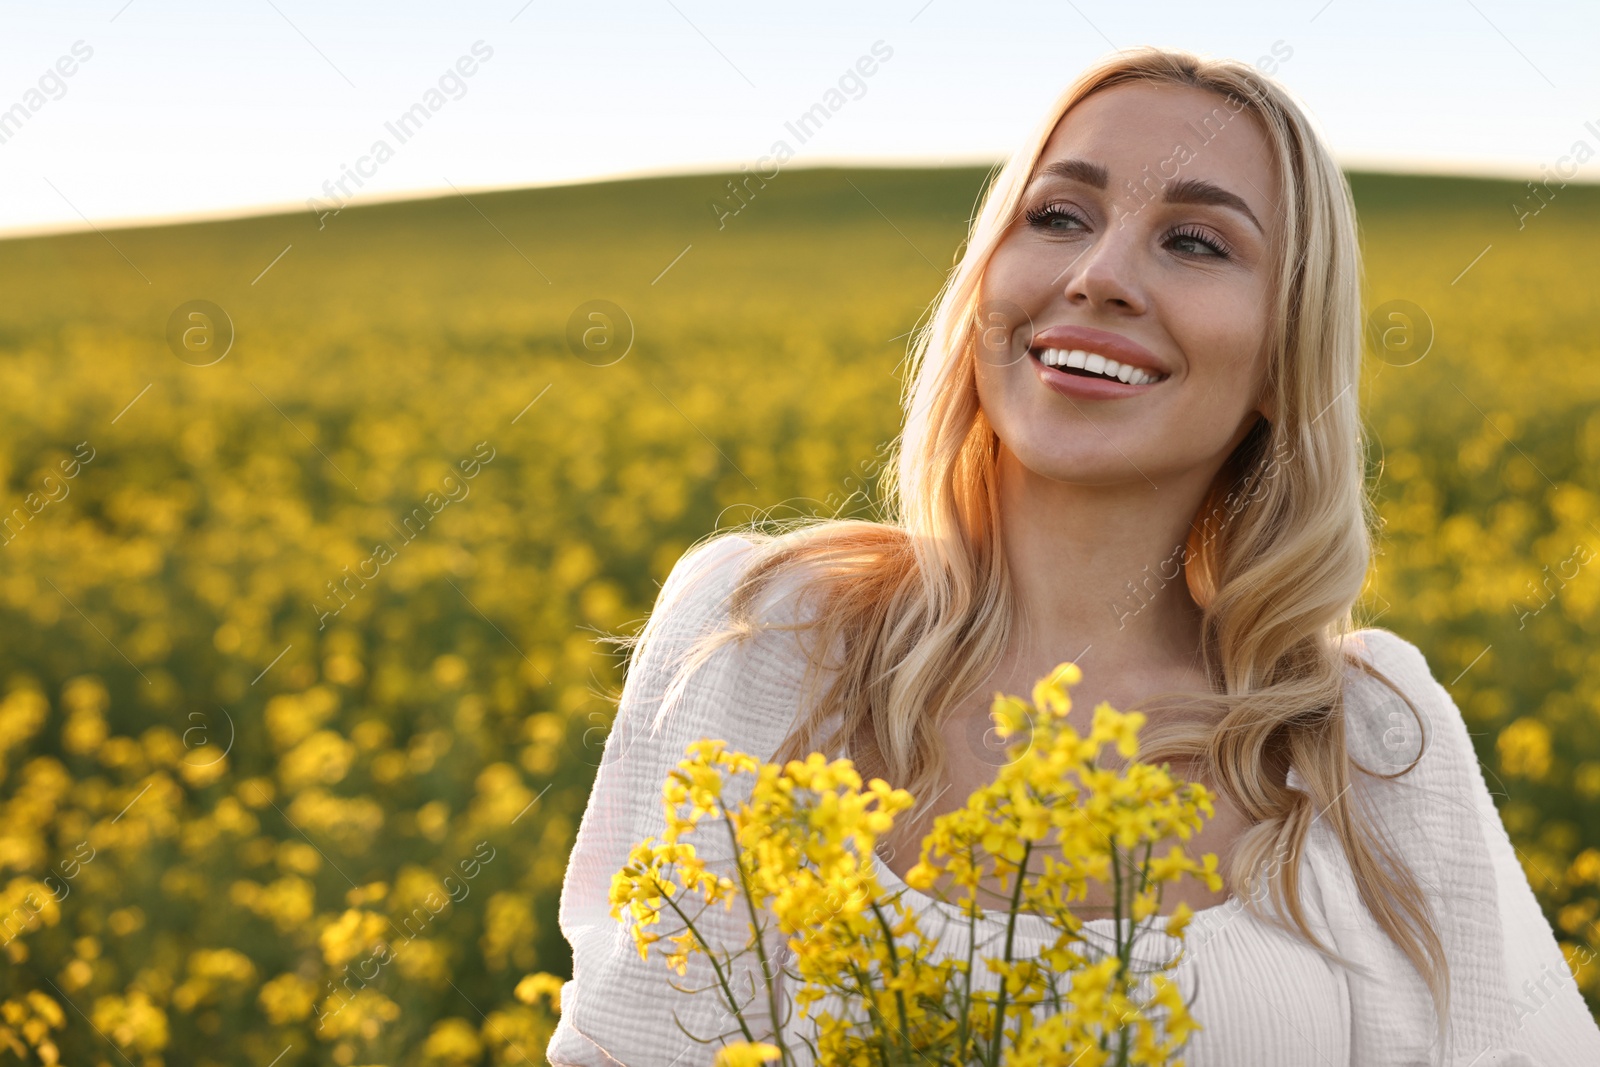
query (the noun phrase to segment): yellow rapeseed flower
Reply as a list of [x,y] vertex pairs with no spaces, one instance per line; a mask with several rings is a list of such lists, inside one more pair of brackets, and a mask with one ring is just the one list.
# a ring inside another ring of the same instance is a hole
[[714,1060],[714,1067],[755,1067],[779,1058],[782,1052],[778,1047],[768,1043],[756,1043],[742,1042],[736,1044],[726,1045],[719,1050]]
[[[1008,1065],[1054,1064],[1066,1048],[1082,1063],[1113,1063],[1101,1045],[1104,1035],[1124,1030],[1131,1063],[1165,1063],[1195,1025],[1170,984],[1149,995],[1128,971],[1121,943],[1113,954],[1087,948],[1072,910],[1092,882],[1123,885],[1123,913],[1137,925],[1157,914],[1162,886],[1190,876],[1220,886],[1214,853],[1195,861],[1179,846],[1139,864],[1137,849],[1174,836],[1187,840],[1212,808],[1203,787],[1175,779],[1164,769],[1134,762],[1115,772],[1098,764],[1107,744],[1132,761],[1145,717],[1098,705],[1089,737],[1080,736],[1065,721],[1079,668],[1064,663],[1034,686],[1034,704],[997,693],[990,712],[1003,737],[1030,731],[1029,743],[963,806],[936,819],[905,882],[924,891],[946,881],[966,894],[957,902],[965,916],[985,915],[977,897],[980,885],[991,882],[1057,927],[1058,939],[1032,959],[984,958],[981,969],[998,979],[998,989],[973,988],[967,959],[941,957],[911,908],[882,892],[871,860],[877,840],[914,799],[879,778],[864,784],[851,763],[814,753],[784,765],[762,764],[712,738],[694,742],[662,788],[667,837],[638,843],[611,885],[613,915],[631,914],[633,937],[643,959],[658,942],[664,963],[682,977],[696,953],[720,963],[758,943],[752,926],[748,945],[710,945],[683,901],[691,894],[728,908],[744,896],[787,937],[793,1001],[810,1022],[817,1051],[825,1063],[881,1063],[886,1041],[894,1063],[984,1061],[1004,1045]],[[738,853],[732,868],[714,870],[685,837],[730,832]],[[782,1057],[781,1045],[748,1042],[723,1048],[717,1063],[754,1064]],[[1166,923],[1166,933],[1181,940],[1193,911],[1181,903]],[[820,1007],[830,997],[853,1006],[854,1023]],[[750,778],[747,799],[734,804],[730,780]],[[722,831],[701,824],[725,821]]]

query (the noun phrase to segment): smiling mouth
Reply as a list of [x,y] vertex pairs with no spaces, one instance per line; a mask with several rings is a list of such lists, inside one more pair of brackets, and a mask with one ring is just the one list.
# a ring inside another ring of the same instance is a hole
[[1046,366],[1066,374],[1136,385],[1151,385],[1165,380],[1170,375],[1146,370],[1109,359],[1099,354],[1080,349],[1032,348],[1029,355]]

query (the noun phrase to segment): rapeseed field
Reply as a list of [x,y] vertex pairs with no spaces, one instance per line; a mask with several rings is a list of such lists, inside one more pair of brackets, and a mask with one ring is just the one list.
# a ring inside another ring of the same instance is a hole
[[[622,664],[595,636],[633,628],[682,550],[718,524],[809,514],[871,514],[870,496],[894,433],[904,348],[956,255],[984,170],[789,170],[734,197],[725,174],[463,195],[342,210],[1,241],[0,637],[0,1055],[31,1064],[538,1064],[555,1015],[549,985],[526,976],[571,973],[555,914],[562,872],[604,743]],[[1589,261],[1600,233],[1600,193],[1576,186],[1543,188],[1536,213],[1521,182],[1355,175],[1376,333],[1366,383],[1376,501],[1385,525],[1363,615],[1416,641],[1463,712],[1521,858],[1592,1005],[1600,1005],[1600,563],[1600,310]]]

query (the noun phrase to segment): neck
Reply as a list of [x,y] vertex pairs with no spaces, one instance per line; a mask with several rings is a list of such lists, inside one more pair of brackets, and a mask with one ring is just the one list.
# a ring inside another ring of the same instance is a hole
[[1018,631],[1017,665],[1039,673],[1064,660],[1078,661],[1085,671],[1086,689],[1100,690],[1114,678],[1136,678],[1192,669],[1199,664],[1201,610],[1189,594],[1183,567],[1185,545],[1207,485],[1168,480],[1158,490],[1144,479],[1112,486],[1087,486],[1056,481],[1034,474],[1002,447],[999,472],[1000,522],[1002,544],[1024,628]]

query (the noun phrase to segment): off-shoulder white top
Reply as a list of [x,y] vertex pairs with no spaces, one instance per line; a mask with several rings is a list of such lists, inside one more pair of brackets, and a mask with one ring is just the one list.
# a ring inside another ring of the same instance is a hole
[[[1336,837],[1319,815],[1300,860],[1301,898],[1314,932],[1356,966],[1344,969],[1301,940],[1258,918],[1236,898],[1197,912],[1186,935],[1187,954],[1174,975],[1202,1026],[1182,1055],[1189,1067],[1402,1067],[1593,1067],[1600,1064],[1600,1030],[1586,1008],[1492,801],[1461,715],[1414,645],[1391,633],[1370,628],[1353,636],[1354,648],[1403,689],[1425,716],[1426,748],[1414,770],[1385,780],[1353,768],[1351,789],[1367,817],[1377,820],[1426,891],[1451,965],[1451,1003],[1443,1046],[1435,1039],[1433,1005],[1420,976],[1363,905]],[[715,991],[685,993],[715,982],[708,961],[696,955],[681,979],[655,953],[642,960],[627,928],[609,915],[608,887],[635,842],[664,832],[660,786],[692,740],[715,736],[761,759],[771,758],[796,718],[807,657],[793,634],[772,630],[720,652],[669,694],[677,658],[696,636],[726,619],[726,598],[756,547],[739,536],[723,536],[688,552],[670,572],[636,651],[567,870],[560,901],[559,926],[573,949],[573,979],[563,990],[562,1015],[545,1055],[556,1066],[705,1067],[722,1040],[743,1038]],[[1401,700],[1375,679],[1352,667],[1345,712],[1350,755],[1364,767],[1384,773],[1403,769],[1418,752],[1417,722]],[[904,891],[942,952],[965,954],[968,923],[955,907],[911,890],[876,857],[885,891]],[[747,915],[716,906],[696,921],[732,950],[748,941]],[[734,965],[735,989],[754,1000],[747,1017],[771,1019],[754,952]],[[1142,958],[1170,956],[1176,945],[1159,915],[1139,943]],[[1043,919],[1024,915],[1017,944],[1027,956],[1054,938]],[[806,1023],[780,981],[776,1011],[786,1034],[796,1035]],[[712,866],[731,870],[729,847],[722,835],[708,835],[697,847]],[[1004,932],[1003,919],[987,915],[979,927],[980,948]],[[770,959],[782,963],[790,950],[774,927],[765,943]],[[1110,938],[1113,919],[1089,921],[1087,935]],[[763,609],[781,613],[787,595]],[[974,984],[996,977],[982,970]],[[658,931],[675,932],[667,917]]]

